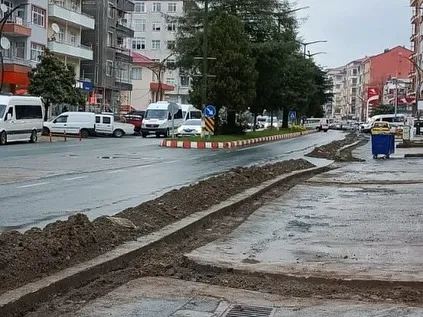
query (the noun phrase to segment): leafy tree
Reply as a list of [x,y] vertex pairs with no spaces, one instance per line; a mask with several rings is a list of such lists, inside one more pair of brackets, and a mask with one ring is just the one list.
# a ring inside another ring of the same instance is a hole
[[81,90],[75,87],[75,69],[70,65],[66,65],[56,56],[47,49],[39,58],[39,63],[32,70],[29,75],[30,82],[29,87],[29,93],[34,95],[41,96],[45,107],[45,120],[47,120],[48,110],[52,105],[59,104],[65,104],[85,106],[85,98]]
[[387,114],[391,114],[395,112],[395,106],[393,105],[379,105],[375,107],[373,107],[372,111],[371,116]]

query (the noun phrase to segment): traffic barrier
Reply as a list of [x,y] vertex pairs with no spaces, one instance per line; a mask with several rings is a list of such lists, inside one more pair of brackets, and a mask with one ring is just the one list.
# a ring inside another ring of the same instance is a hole
[[67,141],[66,130],[64,130],[64,141],[66,142]]
[[82,139],[82,133],[80,129],[79,131],[79,140],[81,143]]

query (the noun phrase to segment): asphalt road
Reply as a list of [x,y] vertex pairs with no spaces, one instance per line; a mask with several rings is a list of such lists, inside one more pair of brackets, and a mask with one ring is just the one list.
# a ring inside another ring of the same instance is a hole
[[154,138],[143,139],[138,137],[129,137],[120,139],[106,138],[79,141],[74,139],[67,142],[28,144],[12,144],[0,148],[0,232],[14,229],[25,230],[35,226],[42,227],[53,221],[62,220],[75,213],[82,212],[93,218],[106,214],[110,215],[158,196],[167,191],[229,169],[233,167],[301,157],[315,147],[343,137],[342,132],[330,131],[304,137],[235,150],[190,150],[162,148],[158,146],[159,140]]

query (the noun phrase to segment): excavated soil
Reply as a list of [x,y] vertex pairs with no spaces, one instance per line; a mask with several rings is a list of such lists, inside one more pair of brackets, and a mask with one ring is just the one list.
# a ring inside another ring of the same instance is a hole
[[[356,158],[352,155],[352,150],[358,147],[365,145],[369,141],[365,137],[354,132],[347,134],[345,138],[341,140],[334,141],[326,145],[320,147],[316,147],[313,151],[307,154],[306,156],[318,158],[322,158],[332,160],[338,162],[352,162],[363,161],[363,160]],[[344,150],[340,151],[343,147],[354,143],[358,142],[356,145]]]
[[233,169],[225,173],[176,190],[171,191],[156,199],[144,203],[136,207],[128,209],[115,216],[129,219],[136,227],[126,227],[116,224],[103,216],[91,222],[83,213],[72,216],[66,221],[58,221],[47,226],[43,230],[35,228],[23,233],[13,231],[0,234],[0,294],[73,265],[93,258],[112,249],[125,241],[134,240],[138,237],[152,232],[194,213],[226,200],[232,196],[282,174],[297,170],[310,168],[314,166],[307,161],[301,159],[281,162],[267,165]]

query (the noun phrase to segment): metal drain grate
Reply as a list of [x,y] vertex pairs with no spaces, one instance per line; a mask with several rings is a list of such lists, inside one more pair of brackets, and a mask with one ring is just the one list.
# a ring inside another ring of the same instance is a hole
[[268,307],[246,306],[235,306],[229,310],[225,316],[226,317],[269,317],[273,316],[274,310],[274,308]]

